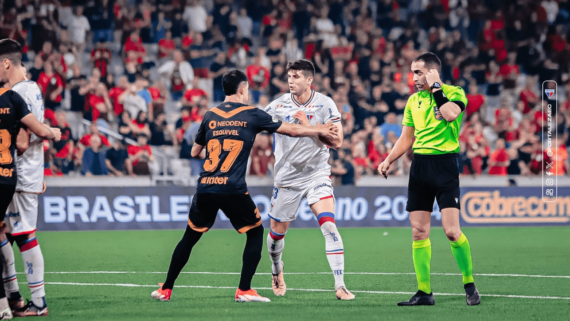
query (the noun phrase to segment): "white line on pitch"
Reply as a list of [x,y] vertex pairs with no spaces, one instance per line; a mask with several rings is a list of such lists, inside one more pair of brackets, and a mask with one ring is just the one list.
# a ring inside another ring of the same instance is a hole
[[[164,274],[167,272],[146,272],[124,271],[61,271],[57,272],[43,272],[46,274]],[[570,279],[570,276],[544,275],[509,274],[495,274],[475,273],[474,276],[504,277],[517,277],[540,278],[551,278]],[[346,272],[343,274],[360,275],[416,275],[412,272]],[[182,274],[199,274],[222,275],[240,275],[240,272],[205,272],[183,271]],[[309,275],[330,274],[333,272],[286,272],[285,275]],[[431,273],[431,275],[456,276],[461,276],[461,273]],[[256,273],[256,275],[269,275],[272,273]],[[18,272],[18,274],[25,274],[22,272]]]
[[[124,283],[84,283],[62,282],[44,282],[49,285],[64,285],[87,286],[107,286],[130,287],[135,287],[156,288],[156,285],[144,285]],[[570,300],[570,297],[535,296],[511,295],[487,294],[481,294],[482,297],[488,296],[489,297],[513,298],[532,299],[543,299],[566,300]],[[379,291],[350,290],[354,293],[379,294],[396,294],[409,295],[416,294],[413,292],[401,292]],[[236,287],[220,286],[210,286],[188,285],[177,285],[176,288],[189,288],[212,289],[236,289]],[[333,290],[321,289],[314,289],[288,288],[288,290],[293,291],[316,292],[334,292]],[[448,296],[465,296],[465,294],[449,293],[434,293],[435,295]],[[273,288],[264,287],[255,289],[264,290],[270,290]]]

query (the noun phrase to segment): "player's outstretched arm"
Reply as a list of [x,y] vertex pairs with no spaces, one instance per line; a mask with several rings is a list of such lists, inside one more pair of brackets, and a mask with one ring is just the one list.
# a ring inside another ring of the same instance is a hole
[[[343,141],[343,129],[340,121],[332,124],[337,128],[337,135],[332,139],[328,139],[324,136],[320,136],[319,139],[321,142],[333,148],[338,150],[341,146]],[[311,126],[310,122],[309,122],[306,114],[302,111],[298,111],[293,117],[299,121],[301,125],[307,126]]]
[[57,141],[61,140],[61,132],[59,128],[51,128],[38,121],[34,115],[30,113],[21,119],[21,122],[29,128],[31,132],[41,138],[46,139]]
[[408,126],[404,125],[403,127],[401,136],[399,137],[392,150],[385,160],[378,166],[378,172],[387,179],[388,174],[387,174],[391,164],[401,157],[410,147],[413,141],[415,128]]
[[334,140],[337,135],[338,129],[331,121],[323,125],[317,123],[317,126],[308,126],[297,124],[291,124],[283,122],[281,126],[277,129],[277,133],[286,135],[294,137],[313,137],[318,139],[322,137],[327,140]]

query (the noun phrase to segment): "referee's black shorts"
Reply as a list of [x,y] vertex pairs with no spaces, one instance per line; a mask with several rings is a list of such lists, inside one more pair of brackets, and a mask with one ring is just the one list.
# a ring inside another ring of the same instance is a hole
[[406,209],[407,212],[418,211],[433,211],[434,198],[436,199],[440,209],[449,208],[455,208],[460,209],[460,193],[459,178],[458,155],[454,153],[452,154],[429,155],[419,154],[415,154],[411,166],[408,189],[408,199]]

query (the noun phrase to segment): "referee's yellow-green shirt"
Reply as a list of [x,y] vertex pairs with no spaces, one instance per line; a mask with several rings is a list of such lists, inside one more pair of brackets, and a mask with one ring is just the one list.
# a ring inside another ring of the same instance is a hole
[[[452,122],[446,121],[436,107],[436,103],[430,91],[421,91],[414,94],[409,98],[405,108],[402,124],[406,126],[414,127],[416,139],[412,147],[414,152],[420,154],[437,154],[458,153],[460,149],[459,142],[459,133],[462,120],[463,112]],[[461,101],[467,107],[467,99],[463,89],[459,87],[443,84],[442,89],[444,93],[450,101]]]

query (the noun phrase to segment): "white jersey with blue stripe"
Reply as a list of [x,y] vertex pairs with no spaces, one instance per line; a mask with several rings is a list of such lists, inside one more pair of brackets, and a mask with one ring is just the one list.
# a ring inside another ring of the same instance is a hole
[[[35,135],[31,134],[29,147],[23,155],[17,157],[16,163],[18,175],[16,191],[20,191],[34,193],[39,193],[43,190],[44,168],[44,161],[43,140],[39,138]],[[25,80],[17,83],[11,89],[18,93],[23,99],[32,113],[40,122],[44,123],[44,108],[42,94],[37,84],[32,81]]]
[[[310,137],[292,137],[276,133],[274,133],[274,153],[275,157],[274,184],[278,187],[287,187],[309,181],[319,176],[330,176],[330,166],[328,162],[330,156],[328,147],[317,139]],[[268,105],[264,110],[276,119],[290,123],[300,123],[292,116],[299,110],[304,111],[313,127],[318,122],[322,124],[329,122],[340,122],[341,116],[334,101],[329,97],[311,90],[311,96],[306,103],[301,104],[289,93],[283,95]]]

